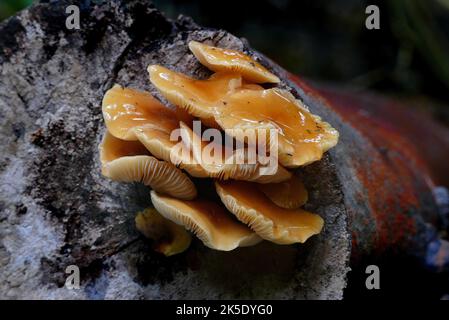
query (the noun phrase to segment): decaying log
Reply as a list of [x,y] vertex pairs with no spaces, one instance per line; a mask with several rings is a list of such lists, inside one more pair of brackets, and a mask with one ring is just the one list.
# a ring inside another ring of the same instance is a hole
[[[66,7],[78,1],[43,1],[0,24],[0,133],[2,150],[0,159],[0,298],[154,299],[161,298],[342,298],[351,250],[350,238],[347,223],[347,210],[354,199],[344,198],[343,190],[358,189],[357,180],[352,177],[343,150],[338,147],[321,161],[305,168],[301,173],[310,192],[309,210],[318,212],[325,220],[324,232],[303,245],[281,246],[264,243],[255,247],[239,249],[229,253],[210,250],[197,241],[185,254],[167,258],[151,251],[149,243],[138,234],[134,226],[134,213],[152,204],[146,187],[111,182],[100,175],[97,146],[104,129],[100,105],[103,93],[115,83],[149,91],[165,102],[148,80],[146,69],[148,64],[160,64],[202,79],[210,73],[196,61],[186,46],[189,40],[210,41],[217,45],[245,51],[251,54],[283,79],[282,85],[307,102],[311,109],[339,128],[345,137],[358,136],[322,103],[304,91],[297,91],[283,70],[252,49],[247,42],[224,31],[201,28],[185,16],[171,22],[145,0],[123,1],[115,0],[97,4],[80,1],[81,17],[81,30],[65,29]],[[81,267],[81,289],[70,290],[65,287],[65,270],[70,264]],[[337,166],[348,167],[337,172]]]

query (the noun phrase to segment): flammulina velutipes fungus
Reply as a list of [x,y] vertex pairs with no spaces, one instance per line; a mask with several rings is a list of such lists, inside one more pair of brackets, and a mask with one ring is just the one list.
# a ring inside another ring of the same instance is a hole
[[[107,129],[99,148],[103,175],[113,180],[125,182],[141,182],[153,189],[149,195],[154,206],[137,214],[136,227],[147,237],[154,241],[154,249],[168,256],[182,252],[189,247],[192,233],[208,247],[216,250],[229,251],[238,247],[255,245],[264,239],[279,244],[303,243],[312,236],[321,232],[324,222],[320,216],[302,209],[308,199],[306,187],[294,170],[321,159],[324,153],[338,143],[338,132],[287,91],[276,86],[281,80],[251,57],[241,52],[191,41],[188,46],[199,62],[214,72],[208,79],[195,79],[157,64],[148,66],[150,82],[171,105],[166,106],[149,93],[116,85],[106,92],[102,105],[103,116]],[[233,141],[230,146],[217,139],[202,140],[202,136],[208,130],[216,130]],[[204,183],[194,184],[195,179],[210,179],[209,190],[203,193]],[[276,167],[268,168],[270,163],[261,161],[263,155],[275,158]],[[195,121],[200,121],[205,126],[199,132],[195,130]],[[257,133],[255,141],[249,139],[248,131]],[[178,131],[182,133],[174,138],[173,133]],[[255,156],[257,161],[245,162]]]

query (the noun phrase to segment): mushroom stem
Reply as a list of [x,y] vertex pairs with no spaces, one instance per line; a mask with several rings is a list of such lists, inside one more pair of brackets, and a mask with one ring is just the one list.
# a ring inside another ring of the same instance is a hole
[[154,208],[148,208],[136,214],[135,221],[136,227],[145,237],[154,240],[153,249],[167,256],[171,256],[186,251],[190,245],[191,241],[191,235],[182,227],[165,218]]

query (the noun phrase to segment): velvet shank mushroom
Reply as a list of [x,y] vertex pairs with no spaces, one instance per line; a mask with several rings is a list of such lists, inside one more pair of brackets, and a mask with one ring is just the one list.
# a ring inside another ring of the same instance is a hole
[[164,161],[160,161],[154,157],[149,155],[147,150],[143,146],[139,147],[137,142],[120,140],[114,137],[110,134],[106,133],[100,146],[100,156],[102,163],[102,171],[103,175],[115,181],[128,182],[141,182],[155,190],[182,199],[193,199],[198,194],[193,183],[187,175],[170,163]]
[[216,181],[215,184],[217,192],[226,208],[231,212],[242,222],[246,224],[262,238],[278,244],[304,243],[311,236],[317,234],[321,231],[323,224],[323,219],[319,216],[301,209],[286,209],[278,207],[255,186],[252,183],[240,181]]
[[256,83],[276,83],[280,82],[279,78],[270,72],[259,63],[248,56],[236,50],[226,49],[215,47],[194,41],[189,41],[189,47],[191,51],[200,62],[209,69],[218,72],[232,72],[241,74],[243,78]]
[[223,100],[227,107],[216,108],[215,121],[237,139],[242,139],[237,134],[242,131],[230,129],[246,129],[262,130],[273,129],[278,130],[278,139],[279,161],[284,167],[293,168],[308,164],[321,159],[323,153],[338,143],[338,132],[317,116],[312,114],[300,101],[294,99],[289,93],[279,89],[275,88],[264,90],[250,90],[244,89],[228,95]]
[[[116,85],[105,93],[102,105],[103,116],[108,130],[99,147],[103,175],[113,180],[128,182],[141,182],[153,189],[150,194],[155,209],[148,209],[136,215],[136,227],[147,237],[154,240],[154,249],[168,256],[186,250],[191,242],[190,230],[209,248],[226,251],[240,247],[254,245],[264,239],[280,244],[302,243],[320,232],[324,222],[320,216],[300,209],[308,200],[308,193],[299,176],[286,169],[307,165],[322,158],[324,152],[337,144],[339,136],[338,132],[316,115],[312,114],[304,104],[287,91],[278,87],[279,78],[249,56],[235,50],[219,48],[193,41],[188,46],[200,63],[215,72],[208,80],[197,80],[158,65],[148,65],[150,81],[173,106],[169,108],[148,93]],[[197,195],[197,189],[189,176],[214,179],[216,193],[222,203]],[[211,131],[195,130],[194,117],[198,118],[207,126],[215,128]],[[262,83],[271,83],[271,89],[264,87]],[[257,136],[256,141],[249,137],[251,132]],[[221,135],[218,140],[214,133]]]
[[239,247],[251,246],[260,242],[261,238],[243,224],[233,219],[224,207],[214,202],[201,199],[197,199],[188,201],[184,201],[160,194],[151,190],[151,196],[152,202],[156,209],[166,218],[178,224],[183,226],[188,230],[192,232],[208,247],[216,250],[229,251]]
[[119,85],[114,85],[111,89],[107,91],[103,99],[102,106],[103,117],[107,128],[110,133],[117,138],[130,141],[137,140],[134,132],[135,128],[141,127],[157,129],[168,133],[169,134],[178,127],[179,120],[188,122],[187,116],[185,112],[170,109],[162,104],[149,93],[128,88],[124,88]]

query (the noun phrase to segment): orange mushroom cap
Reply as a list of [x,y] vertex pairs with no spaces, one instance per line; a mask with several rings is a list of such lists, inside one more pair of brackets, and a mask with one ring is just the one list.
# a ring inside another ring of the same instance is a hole
[[[279,162],[286,167],[292,168],[308,164],[321,159],[324,152],[338,143],[338,132],[320,118],[312,113],[299,101],[294,99],[291,94],[283,90],[274,88],[265,90],[251,90],[243,89],[229,95],[222,100],[227,104],[222,108],[216,108],[215,121],[224,129],[250,129],[258,130],[275,129],[278,133],[278,148]],[[230,130],[229,134],[239,140],[238,130]]]
[[207,126],[216,126],[214,120],[214,112],[213,110],[223,97],[241,86],[241,76],[236,74],[228,73],[216,73],[206,80],[198,80],[157,65],[150,65],[148,70],[152,84],[156,87],[169,102],[186,110],[192,115],[201,119]]
[[102,105],[102,111],[106,126],[111,134],[120,139],[133,141],[137,140],[135,135],[133,129],[137,127],[143,127],[157,129],[169,133],[178,127],[179,120],[186,120],[185,114],[168,108],[163,105],[149,93],[128,88],[124,88],[119,85],[115,85],[104,94]]
[[[138,140],[142,143],[136,143],[135,146],[141,149],[142,145],[146,147],[153,156],[181,167],[195,177],[206,177],[204,170],[197,164],[188,162],[189,159],[184,159],[180,156],[170,158],[171,151],[176,145],[176,141],[170,141],[170,136],[173,130],[177,129],[180,120],[191,123],[193,119],[187,112],[181,109],[172,110],[166,107],[148,93],[115,85],[114,87],[107,91],[103,100],[103,111],[105,122],[112,135],[118,138],[130,141]],[[124,148],[130,148],[132,145],[121,144]]]
[[258,62],[246,55],[238,51],[234,50],[215,47],[194,41],[190,41],[189,46],[190,50],[201,63],[208,68],[216,72],[223,72],[223,71],[239,73],[244,78],[250,81],[258,83],[276,83],[281,82],[279,78],[270,72]]

